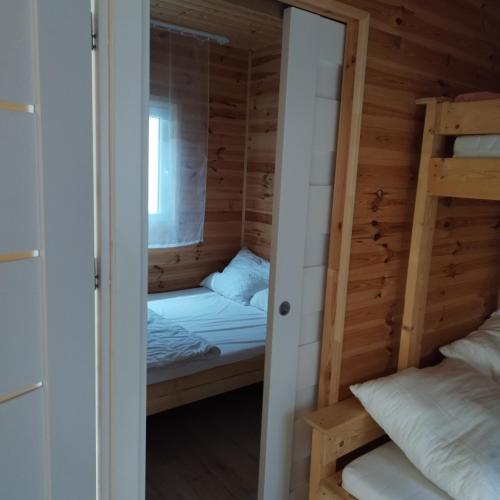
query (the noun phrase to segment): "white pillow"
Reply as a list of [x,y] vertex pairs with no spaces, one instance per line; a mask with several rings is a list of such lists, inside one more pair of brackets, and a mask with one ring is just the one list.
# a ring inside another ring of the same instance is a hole
[[267,282],[269,278],[270,262],[256,255],[247,248],[243,248],[238,253],[231,261],[224,270],[224,271],[229,268],[244,270],[250,270],[262,276]]
[[268,307],[269,289],[267,288],[262,290],[258,292],[251,298],[250,305],[259,309],[267,313]]
[[497,500],[500,496],[500,391],[498,385],[462,361],[446,359],[437,366],[423,369],[410,368],[393,375],[350,387],[369,413],[406,455],[413,464],[431,481],[453,498],[471,500]]
[[214,291],[217,276],[221,274],[220,272],[214,272],[207,276],[200,282],[200,286],[205,287],[213,291]]
[[494,380],[500,383],[500,311],[497,311],[477,330],[473,332],[466,337],[440,348],[441,353],[448,358],[460,359]]
[[252,296],[257,292],[268,287],[269,277],[269,262],[255,255],[248,249],[244,248],[237,254],[221,273],[214,273],[205,278],[200,284],[225,297],[245,305],[248,305]]

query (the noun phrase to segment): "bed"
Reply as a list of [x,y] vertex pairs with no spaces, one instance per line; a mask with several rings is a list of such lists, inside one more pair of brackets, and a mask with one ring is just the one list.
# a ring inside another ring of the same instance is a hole
[[186,290],[150,295],[148,299],[148,309],[159,315],[172,321],[180,327],[202,338],[219,349],[220,354],[216,356],[205,356],[168,364],[162,367],[148,367],[147,414],[150,415],[217,394],[262,381],[263,376],[267,313],[250,305],[242,305],[204,287],[200,287]]

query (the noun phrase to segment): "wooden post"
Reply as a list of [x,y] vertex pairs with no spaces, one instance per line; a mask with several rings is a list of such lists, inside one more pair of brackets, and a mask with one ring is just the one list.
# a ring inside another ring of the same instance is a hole
[[323,407],[338,401],[342,360],[344,329],[347,301],[347,294],[357,176],[360,134],[364,91],[365,67],[362,61],[366,62],[369,18],[347,23],[344,57],[343,75],[337,145],[336,165],[331,212],[329,247],[326,282],[318,397],[318,408]]
[[415,207],[405,295],[404,309],[398,363],[398,370],[419,365],[421,350],[421,346],[424,329],[428,285],[433,244],[433,239],[437,215],[438,197],[433,196],[428,193],[428,183],[431,158],[442,154],[444,138],[436,133],[441,107],[437,98],[426,102],[426,112]]
[[336,461],[334,460],[329,463],[325,463],[325,448],[328,444],[328,440],[326,436],[316,429],[313,429],[312,434],[311,465],[310,463],[309,494],[309,499],[317,499],[320,492],[320,487],[321,481],[335,473],[336,465]]

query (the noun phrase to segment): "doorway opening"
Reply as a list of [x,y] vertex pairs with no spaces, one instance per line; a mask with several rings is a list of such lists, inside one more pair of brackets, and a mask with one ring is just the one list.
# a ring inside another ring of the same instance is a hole
[[151,1],[148,196],[149,241],[148,290],[148,363],[146,472],[146,496],[148,500],[192,498],[251,499],[257,498],[263,389],[273,226],[273,197],[280,76],[283,4],[270,0],[255,1],[251,8],[242,2],[192,0],[187,8],[172,0]]
[[[336,153],[346,25],[295,8],[283,10],[281,3],[265,0],[253,4],[255,11],[237,2],[218,0],[189,2],[192,8],[179,10],[173,0],[151,4],[149,131],[149,250],[147,434],[147,490],[150,500],[173,498],[210,498],[215,489],[217,498],[239,499],[301,497],[307,493],[310,436],[301,416],[316,405],[316,401]],[[247,426],[241,426],[244,404]]]

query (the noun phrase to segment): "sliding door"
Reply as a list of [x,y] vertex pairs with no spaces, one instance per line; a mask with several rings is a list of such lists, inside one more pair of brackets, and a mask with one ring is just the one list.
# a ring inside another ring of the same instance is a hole
[[96,483],[94,344],[93,215],[90,16],[90,2],[59,0],[17,0],[0,2],[0,149],[2,157],[0,174],[0,498],[12,500],[88,500],[95,497]]
[[298,439],[296,421],[297,391],[309,388],[313,394],[319,363],[319,335],[324,297],[324,279],[327,250],[338,115],[338,110],[345,31],[344,25],[298,9],[292,8],[285,11],[282,58],[277,153],[273,218],[274,229],[272,255],[274,261],[271,283],[268,344],[266,354],[266,366],[259,499],[264,500],[280,500],[288,498],[293,487],[290,479],[292,466],[294,439]]

